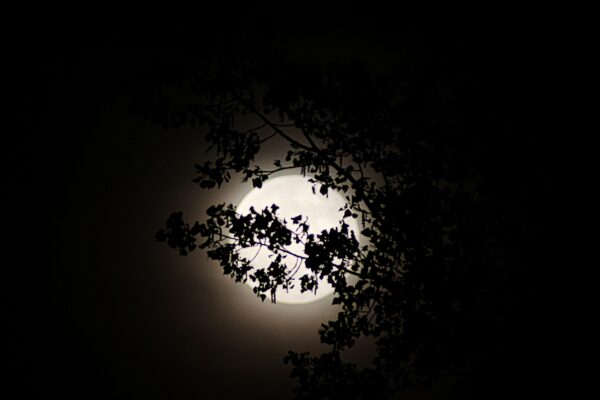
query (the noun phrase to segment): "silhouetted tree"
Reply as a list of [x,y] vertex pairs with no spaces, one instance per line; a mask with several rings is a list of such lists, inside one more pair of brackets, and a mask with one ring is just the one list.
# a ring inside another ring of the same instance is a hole
[[[337,319],[321,324],[320,338],[331,350],[318,356],[290,351],[285,358],[299,384],[295,392],[298,399],[385,398],[404,388],[433,382],[439,376],[475,374],[514,299],[509,282],[514,275],[514,249],[522,234],[516,207],[499,207],[482,174],[490,152],[484,138],[500,128],[489,121],[489,114],[475,114],[478,99],[469,99],[463,82],[456,83],[450,75],[399,68],[387,74],[375,75],[358,62],[334,63],[324,67],[294,63],[270,57],[239,62],[224,57],[189,71],[184,81],[190,92],[184,104],[175,106],[157,91],[140,91],[132,110],[167,128],[186,124],[201,129],[216,157],[198,165],[196,182],[202,189],[215,189],[234,179],[250,180],[256,189],[277,172],[295,170],[312,181],[316,196],[326,196],[331,191],[339,191],[348,201],[340,226],[314,235],[308,232],[310,221],[301,216],[287,221],[278,216],[277,205],[245,215],[238,214],[234,204],[211,205],[204,222],[185,222],[181,213],[173,213],[156,237],[185,255],[200,247],[237,282],[255,281],[255,295],[276,302],[276,289],[300,285],[303,291],[318,291],[319,278],[324,278],[334,287],[333,303],[341,307]],[[372,367],[361,369],[343,359],[343,354],[362,336],[374,338],[377,350]],[[239,249],[256,246],[266,247],[275,255],[270,265],[256,270]],[[285,142],[284,157],[273,160],[272,166],[258,165],[254,161],[267,141]],[[311,273],[296,277],[286,266],[283,256],[303,262]],[[357,218],[362,227],[360,243],[349,228],[348,221]],[[294,242],[303,244],[304,254],[291,253],[286,247]]]

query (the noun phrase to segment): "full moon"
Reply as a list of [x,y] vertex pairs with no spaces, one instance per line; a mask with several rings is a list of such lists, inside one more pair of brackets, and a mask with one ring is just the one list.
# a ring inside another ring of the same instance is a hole
[[[318,193],[313,193],[313,188],[308,179],[300,175],[283,175],[275,178],[271,178],[264,182],[261,188],[252,189],[242,200],[237,207],[237,212],[241,214],[249,214],[251,206],[258,212],[275,203],[279,208],[277,211],[279,218],[287,220],[288,226],[293,227],[290,219],[299,215],[304,218],[308,217],[309,233],[317,234],[324,230],[339,226],[343,213],[339,210],[346,205],[345,199],[337,192],[330,190],[327,197]],[[316,294],[310,290],[301,294],[299,278],[294,281],[294,288],[287,291],[279,288],[276,293],[276,303],[299,304],[309,303],[323,298],[332,294],[335,289],[325,280],[320,280]],[[252,260],[251,264],[254,268],[262,269],[270,264],[272,252],[265,248],[259,249],[255,247],[240,250],[240,255],[248,259]],[[357,238],[359,237],[359,228],[355,219],[347,218],[346,222]],[[286,248],[296,254],[304,255],[303,245],[294,243]],[[302,264],[294,276],[298,278],[310,271]],[[291,256],[284,260],[289,271],[294,267],[294,260]],[[249,279],[246,283],[252,287],[257,285]]]

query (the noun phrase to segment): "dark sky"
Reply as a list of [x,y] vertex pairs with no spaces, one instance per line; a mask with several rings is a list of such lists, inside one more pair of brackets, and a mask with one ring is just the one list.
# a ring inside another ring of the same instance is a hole
[[[192,184],[194,162],[202,160],[204,146],[198,134],[188,129],[165,131],[144,121],[126,116],[127,94],[122,84],[138,71],[152,72],[154,67],[170,57],[174,48],[197,46],[201,58],[203,45],[216,47],[237,37],[243,29],[222,32],[216,25],[201,28],[146,24],[135,30],[77,26],[80,37],[73,31],[35,29],[13,43],[10,60],[14,70],[9,78],[15,104],[16,127],[6,134],[3,149],[8,181],[5,234],[12,261],[4,266],[11,278],[4,280],[11,316],[9,354],[15,376],[11,378],[22,391],[47,398],[241,398],[286,399],[292,384],[281,361],[287,350],[318,351],[318,323],[336,315],[326,300],[308,306],[263,305],[248,289],[229,280],[200,253],[184,258],[154,240],[154,234],[172,210],[182,210],[190,217],[201,218],[203,210],[214,201],[234,201],[244,192],[235,187],[220,193],[203,192]],[[258,27],[241,13],[233,21],[246,26],[251,34],[271,39],[294,58],[324,61],[357,57],[382,72],[393,63],[404,62],[417,68],[432,61],[440,68],[461,68],[488,91],[498,94],[495,104],[511,115],[521,115],[525,98],[536,90],[531,61],[540,47],[537,34],[519,22],[487,24],[485,20],[468,25],[450,21],[425,26],[355,11],[338,13],[335,18],[265,19]],[[543,144],[532,165],[545,160]],[[354,355],[359,360],[368,353],[363,348]]]

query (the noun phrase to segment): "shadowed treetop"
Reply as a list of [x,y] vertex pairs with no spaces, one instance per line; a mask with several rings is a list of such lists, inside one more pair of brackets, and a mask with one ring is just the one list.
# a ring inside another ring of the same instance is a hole
[[[319,278],[327,279],[335,291],[332,302],[341,308],[336,320],[323,323],[318,335],[330,350],[317,356],[291,351],[285,358],[299,384],[295,392],[298,399],[386,398],[415,385],[430,384],[443,375],[469,381],[475,397],[486,389],[487,377],[505,365],[493,358],[509,345],[501,337],[513,322],[511,313],[523,294],[517,280],[529,272],[521,252],[529,239],[519,203],[500,200],[496,177],[502,146],[496,147],[511,134],[499,120],[493,102],[454,69],[399,67],[384,74],[375,74],[359,62],[336,62],[324,66],[291,62],[277,55],[248,50],[253,56],[219,55],[184,71],[181,82],[186,94],[169,98],[165,85],[140,85],[130,111],[168,128],[187,125],[202,132],[214,158],[196,164],[196,182],[202,189],[217,189],[231,181],[251,181],[255,188],[281,171],[296,171],[312,181],[315,196],[326,196],[329,191],[339,191],[348,202],[340,226],[315,234],[307,232],[311,222],[301,216],[288,221],[278,217],[277,205],[240,216],[232,204],[216,204],[207,209],[205,222],[186,222],[180,212],[171,215],[156,237],[185,255],[200,248],[237,282],[253,281],[256,296],[276,302],[275,290],[299,284],[304,292],[318,290]],[[361,337],[374,337],[377,350],[371,366],[363,369],[344,360],[344,353]],[[258,268],[240,254],[240,248],[265,247],[274,254],[269,265]],[[266,144],[276,140],[283,144],[281,159],[273,159],[271,165],[259,165],[255,160]],[[282,262],[292,257],[311,272],[299,277]],[[362,227],[360,243],[348,228],[348,219],[357,219]],[[293,242],[303,244],[303,254],[292,253],[287,246]]]

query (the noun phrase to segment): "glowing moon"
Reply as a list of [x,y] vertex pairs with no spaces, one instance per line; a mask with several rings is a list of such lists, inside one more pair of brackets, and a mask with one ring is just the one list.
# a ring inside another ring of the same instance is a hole
[[[237,207],[237,212],[243,214],[250,214],[250,206],[259,211],[274,204],[280,207],[277,211],[280,218],[285,218],[291,227],[291,218],[300,215],[308,217],[309,233],[319,234],[322,230],[338,226],[343,214],[340,210],[346,203],[345,199],[338,193],[330,190],[327,197],[312,192],[312,184],[304,177],[300,175],[285,175],[275,178],[271,178],[264,182],[262,188],[256,188],[250,191],[242,200]],[[333,287],[324,280],[319,281],[319,287],[316,294],[308,291],[301,294],[299,280],[295,280],[293,289],[286,291],[279,288],[276,294],[277,303],[300,304],[312,302],[323,298],[333,293]],[[271,252],[264,248],[256,255],[258,248],[241,249],[241,256],[252,260],[252,267],[261,269],[269,265]],[[359,227],[354,219],[349,218],[345,221],[354,232],[356,238],[359,238]],[[294,243],[286,248],[295,253],[304,255],[302,244]],[[302,265],[295,275],[296,279],[310,271]],[[294,265],[294,261],[291,256],[286,259],[286,265],[290,270]],[[254,283],[248,280],[247,284],[252,287]]]

